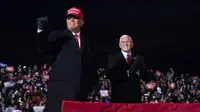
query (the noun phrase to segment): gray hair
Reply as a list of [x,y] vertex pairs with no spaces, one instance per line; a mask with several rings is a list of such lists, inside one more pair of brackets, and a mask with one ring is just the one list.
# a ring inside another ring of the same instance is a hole
[[133,44],[132,38],[128,35],[124,34],[126,35],[122,35],[119,40],[119,44],[124,37],[128,37],[131,41]]

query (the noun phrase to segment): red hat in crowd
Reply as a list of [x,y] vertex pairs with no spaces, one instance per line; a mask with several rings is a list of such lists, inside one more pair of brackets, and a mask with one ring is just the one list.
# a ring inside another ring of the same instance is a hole
[[75,16],[75,17],[83,19],[83,15],[81,10],[79,8],[74,7],[70,8],[66,13],[66,16],[71,15]]

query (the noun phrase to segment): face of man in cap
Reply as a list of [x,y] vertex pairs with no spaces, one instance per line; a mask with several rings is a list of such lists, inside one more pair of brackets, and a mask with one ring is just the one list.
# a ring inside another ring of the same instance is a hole
[[80,32],[81,27],[83,24],[83,20],[81,19],[76,18],[72,16],[73,17],[67,17],[66,21],[68,29],[73,32],[78,33],[76,32]]
[[127,52],[131,52],[132,46],[133,48],[133,43],[131,37],[127,35],[122,35],[124,36],[121,36],[120,40],[119,45],[122,51]]
[[67,11],[66,17],[67,15],[66,19],[66,23],[69,30],[75,33],[81,32],[80,31],[81,27],[83,26],[84,22],[82,15],[82,13],[80,9],[74,7],[70,9]]

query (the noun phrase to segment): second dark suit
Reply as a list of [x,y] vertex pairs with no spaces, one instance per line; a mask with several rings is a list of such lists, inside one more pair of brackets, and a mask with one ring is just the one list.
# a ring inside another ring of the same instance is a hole
[[[107,68],[108,76],[111,81],[112,89],[112,96],[111,101],[115,103],[140,103],[141,101],[141,95],[140,80],[141,78],[147,82],[151,80],[151,76],[149,76],[148,72],[143,62],[143,57],[141,56],[132,56],[132,64],[130,67],[127,63],[125,58],[122,53],[117,53],[119,54],[116,54],[108,56],[108,63]],[[139,76],[138,74],[139,71]]]

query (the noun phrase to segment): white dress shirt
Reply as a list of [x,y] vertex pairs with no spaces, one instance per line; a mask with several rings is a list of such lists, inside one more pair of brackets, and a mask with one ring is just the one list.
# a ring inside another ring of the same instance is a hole
[[130,56],[132,61],[131,51],[130,53],[129,53],[122,51],[121,51],[126,61],[128,62],[127,59],[128,58],[127,55],[128,53]]
[[[127,55],[128,53],[130,56],[132,61],[131,52],[129,53],[122,51],[121,51],[127,63],[128,63],[127,58],[128,58]],[[127,71],[127,77],[129,77],[130,76],[129,71],[128,69]]]
[[73,33],[73,37],[76,33],[78,36],[79,47],[81,48],[81,44],[80,40],[81,42],[80,36],[80,32],[78,33],[71,32]]

